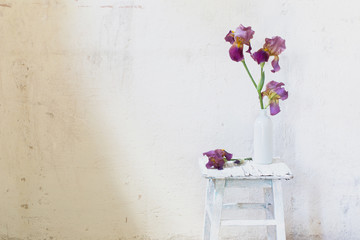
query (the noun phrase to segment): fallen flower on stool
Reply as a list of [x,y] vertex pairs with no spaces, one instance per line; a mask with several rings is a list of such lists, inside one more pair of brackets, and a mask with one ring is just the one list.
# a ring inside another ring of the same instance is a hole
[[233,154],[229,153],[223,149],[215,149],[217,150],[213,150],[203,153],[204,156],[207,156],[209,161],[208,162],[206,165],[206,166],[208,169],[213,168],[217,168],[215,169],[221,170],[223,169],[226,162],[230,161],[234,161],[234,164],[240,164],[244,162],[244,160],[252,160],[251,158],[239,159],[232,159]]

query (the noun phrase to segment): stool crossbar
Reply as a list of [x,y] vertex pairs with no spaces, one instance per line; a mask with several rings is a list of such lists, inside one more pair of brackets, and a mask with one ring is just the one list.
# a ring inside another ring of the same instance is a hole
[[[290,180],[293,176],[288,167],[283,163],[275,163],[267,165],[258,165],[248,162],[238,166],[233,165],[222,170],[212,169],[207,169],[205,166],[206,159],[199,160],[201,172],[207,180],[207,187],[205,205],[205,213],[204,240],[219,240],[220,226],[267,226],[267,235],[268,239],[286,240],[282,194],[281,181],[283,179]],[[224,192],[226,188],[262,188],[264,193],[264,202],[258,203],[223,203]],[[222,211],[226,209],[228,210],[245,209],[262,209],[265,211],[266,219],[246,220],[234,220],[222,219]]]

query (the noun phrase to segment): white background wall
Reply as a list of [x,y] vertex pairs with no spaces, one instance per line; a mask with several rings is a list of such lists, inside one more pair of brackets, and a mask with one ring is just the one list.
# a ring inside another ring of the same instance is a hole
[[[200,239],[202,233],[205,184],[197,168],[197,160],[204,151],[222,147],[238,156],[252,155],[252,126],[258,107],[256,93],[240,63],[232,62],[227,55],[230,45],[223,40],[226,33],[240,24],[251,25],[255,31],[253,48],[261,48],[265,37],[279,35],[286,39],[287,50],[280,56],[281,71],[275,74],[267,72],[267,80],[284,81],[290,98],[281,104],[282,112],[273,118],[275,132],[275,151],[293,170],[295,178],[283,184],[288,239],[360,239],[360,176],[359,109],[358,104],[360,53],[360,4],[354,0],[234,1],[175,1],[155,0],[151,1],[39,0],[0,0],[0,234],[0,238],[8,240],[59,239],[160,239]],[[257,67],[248,59],[251,68]]]

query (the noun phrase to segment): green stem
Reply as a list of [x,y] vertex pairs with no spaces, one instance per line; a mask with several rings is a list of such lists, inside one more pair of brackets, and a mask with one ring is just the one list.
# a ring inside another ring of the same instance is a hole
[[245,62],[245,60],[242,60],[242,62],[251,80],[256,89],[257,89],[257,86],[248,68]]
[[264,109],[263,101],[263,97],[262,96],[261,91],[258,91],[259,98],[260,104],[261,109]]
[[253,159],[250,157],[245,158],[233,159],[231,159],[226,161],[231,161],[242,160],[247,161],[245,160],[250,161]]
[[249,157],[247,158],[232,159],[226,161],[226,162],[231,161],[232,161],[236,164],[239,165],[245,163],[245,161],[252,161],[252,160],[251,156],[249,159]]
[[[261,89],[257,89],[259,97],[260,105],[261,109],[264,109],[263,98],[261,92],[263,85],[263,82],[261,88]],[[264,63],[261,63],[261,76],[263,77],[264,72],[263,71]],[[263,80],[264,82],[264,79]]]
[[270,105],[270,101],[265,107],[265,109]]

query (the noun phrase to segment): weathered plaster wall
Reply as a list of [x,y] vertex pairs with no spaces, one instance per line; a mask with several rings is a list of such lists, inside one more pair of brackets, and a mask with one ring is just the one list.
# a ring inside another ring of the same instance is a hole
[[359,137],[358,78],[360,29],[359,3],[355,1],[296,0],[292,1],[182,1],[66,0],[0,0],[0,239],[12,240],[57,239],[103,239],[201,239],[205,181],[198,175],[197,160],[203,151],[221,147],[240,156],[249,156],[252,150],[252,126],[258,105],[255,93],[241,65],[230,61],[227,55],[229,45],[222,40],[228,30],[242,24],[252,26],[255,31],[254,49],[260,47],[264,38],[279,35],[285,38],[288,48],[281,56],[281,71],[275,75],[268,73],[268,80],[284,81],[290,93],[288,100],[281,105],[283,111],[273,119],[276,132],[275,152],[292,168],[296,179],[283,184],[288,239],[360,239],[360,201],[360,146]]

